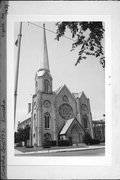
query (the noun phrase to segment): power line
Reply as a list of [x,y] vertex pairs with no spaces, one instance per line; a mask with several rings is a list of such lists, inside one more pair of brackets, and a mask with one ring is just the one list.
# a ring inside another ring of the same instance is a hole
[[[28,24],[31,24],[38,27],[43,29],[43,27],[34,23],[28,22]],[[63,37],[72,41],[77,42],[71,38],[67,37],[68,36],[63,35]],[[49,29],[46,28],[44,29],[52,33],[57,34],[57,33]]]

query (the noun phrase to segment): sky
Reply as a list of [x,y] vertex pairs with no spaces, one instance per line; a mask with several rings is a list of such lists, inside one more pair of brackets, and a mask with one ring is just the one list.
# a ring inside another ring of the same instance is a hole
[[[105,113],[105,71],[102,67],[100,63],[98,58],[87,56],[87,59],[83,61],[76,66],[75,65],[76,61],[78,57],[78,49],[71,52],[72,44],[74,42],[66,38],[61,38],[59,41],[55,40],[56,35],[46,30],[47,42],[49,60],[50,70],[51,74],[53,78],[53,90],[55,90],[65,83],[71,92],[79,92],[83,91],[90,100],[92,115],[93,119],[98,119],[103,118],[103,114]],[[16,120],[21,122],[27,112],[28,103],[32,101],[32,96],[35,92],[35,74],[40,67],[41,56],[41,52],[43,44],[43,29],[23,21],[22,34],[21,44],[20,59],[19,75],[18,86],[18,92],[17,103]],[[52,31],[56,32],[56,28],[55,22],[45,22],[46,28]],[[14,40],[16,41],[19,31],[20,23],[16,22],[14,28]],[[16,68],[17,54],[18,47],[15,46],[14,51],[14,69]],[[69,31],[67,31],[66,34],[67,37],[71,38],[71,35]],[[33,22],[36,24],[42,26],[43,22]]]

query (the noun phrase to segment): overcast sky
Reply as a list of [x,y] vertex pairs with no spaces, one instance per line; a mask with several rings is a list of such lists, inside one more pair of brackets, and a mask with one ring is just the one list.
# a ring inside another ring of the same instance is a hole
[[[83,61],[75,67],[75,63],[78,57],[78,50],[70,52],[73,42],[70,40],[65,38],[61,38],[60,41],[55,40],[55,34],[50,32],[46,31],[48,51],[49,61],[50,67],[50,71],[53,78],[53,90],[55,90],[65,83],[71,92],[79,92],[84,91],[86,95],[90,100],[91,108],[93,119],[98,119],[102,117],[105,112],[105,72],[100,64],[99,59],[94,57],[88,56],[86,60]],[[17,110],[17,114],[16,119],[22,121],[23,115],[27,113],[27,109],[28,103],[32,101],[32,96],[35,92],[35,74],[38,69],[40,69],[41,53],[42,48],[43,44],[42,39],[43,33],[43,29],[27,23],[28,22],[23,22],[22,35],[21,48],[20,57],[20,61],[19,78],[18,87]],[[46,29],[49,29],[53,31],[57,31],[56,30],[55,22],[45,22],[46,25]],[[20,23],[15,23],[14,29],[15,27],[14,36],[16,41],[19,30]],[[17,47],[15,45],[14,61],[16,65],[17,59]],[[41,26],[42,26],[43,22],[33,22]],[[68,31],[65,36],[71,37]]]

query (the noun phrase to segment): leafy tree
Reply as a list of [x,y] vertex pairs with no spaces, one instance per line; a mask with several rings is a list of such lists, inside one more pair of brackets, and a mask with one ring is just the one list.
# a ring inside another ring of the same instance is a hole
[[24,141],[25,137],[24,129],[23,128],[19,128],[18,131],[18,136],[19,142],[20,142]]
[[89,133],[85,133],[84,138],[84,143],[86,144],[90,144],[92,140],[92,138]]
[[19,136],[18,132],[15,132],[14,135],[15,141],[14,139],[15,143],[19,143]]
[[31,126],[27,125],[24,130],[24,139],[26,146],[27,144],[27,140],[29,140],[30,134],[30,127]]
[[22,143],[20,142],[24,141],[26,146],[27,144],[27,140],[29,140],[30,134],[30,126],[29,125],[25,125],[27,126],[23,129],[24,128],[19,128],[17,132],[16,131],[14,135],[15,141],[15,143]]
[[75,49],[75,48],[79,46],[80,48],[78,58],[75,64],[76,66],[82,60],[86,59],[87,54],[88,55],[95,56],[96,58],[98,57],[100,58],[100,62],[103,68],[105,68],[105,64],[104,49],[102,43],[103,45],[102,39],[103,41],[104,34],[104,30],[103,23],[101,22],[58,22],[56,23],[57,29],[57,34],[56,38],[59,42],[59,39],[63,36],[65,36],[66,30],[69,29],[71,33],[73,41],[72,47],[71,51]]

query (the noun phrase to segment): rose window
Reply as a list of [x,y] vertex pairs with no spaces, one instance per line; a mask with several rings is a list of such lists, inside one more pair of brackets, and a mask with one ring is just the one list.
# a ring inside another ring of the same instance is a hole
[[73,115],[73,110],[71,106],[68,104],[62,104],[59,109],[59,113],[62,118],[67,120],[73,117],[74,113]]

